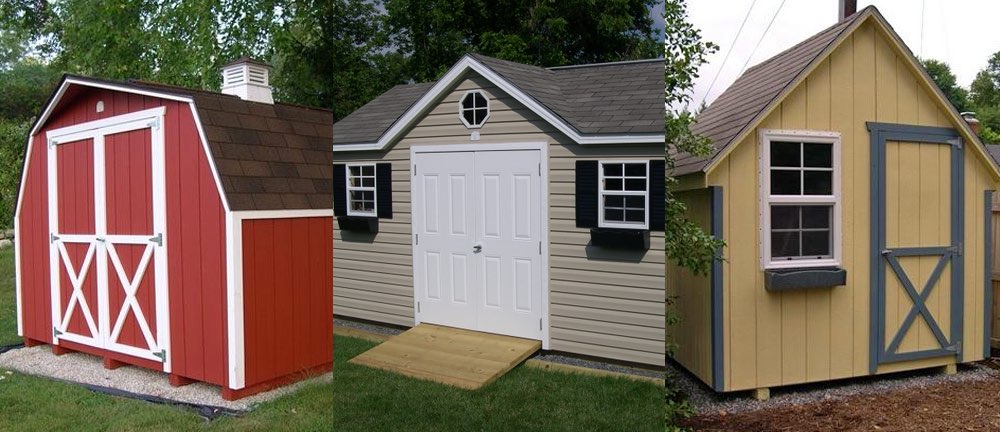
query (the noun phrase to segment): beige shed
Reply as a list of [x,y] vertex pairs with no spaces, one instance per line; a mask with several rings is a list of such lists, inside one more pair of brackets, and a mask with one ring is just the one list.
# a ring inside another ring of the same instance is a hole
[[955,364],[980,360],[989,353],[990,275],[990,192],[996,189],[1000,173],[982,144],[877,9],[870,6],[748,70],[697,118],[696,131],[712,140],[715,150],[708,159],[675,153],[680,196],[689,206],[690,216],[727,243],[709,277],[697,277],[672,266],[667,270],[668,296],[678,296],[674,306],[682,321],[668,329],[668,340],[678,345],[673,359],[718,391],[758,389],[762,397],[770,387],[941,366],[952,372]]

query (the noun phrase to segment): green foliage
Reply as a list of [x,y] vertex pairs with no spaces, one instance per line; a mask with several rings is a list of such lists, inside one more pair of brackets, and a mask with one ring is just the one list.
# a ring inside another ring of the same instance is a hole
[[[686,110],[678,110],[673,107],[686,106],[690,101],[690,90],[697,75],[697,70],[718,47],[712,43],[703,41],[699,31],[688,21],[685,0],[666,0],[664,15],[666,32],[664,45],[665,55],[665,104],[667,108],[665,119],[665,138],[667,146],[665,157],[668,173],[675,167],[673,156],[681,152],[704,156],[709,155],[712,149],[708,139],[691,133],[690,126],[694,119],[692,114]],[[677,180],[668,174],[667,178],[665,238],[666,257],[697,274],[707,274],[714,260],[722,258],[716,254],[724,245],[721,239],[714,238],[685,216],[686,206],[673,195],[672,190],[677,184]],[[668,384],[665,390],[665,424],[668,431],[683,430],[676,422],[693,415],[693,409],[677,390]],[[667,313],[668,326],[674,324],[679,320],[675,313]],[[675,301],[668,297],[667,302]]]
[[959,112],[967,111],[969,104],[969,98],[968,91],[958,85],[956,77],[947,64],[938,60],[930,59],[921,59],[920,61],[932,79],[942,91]]
[[551,66],[649,58],[659,55],[657,31],[653,29],[649,8],[657,0],[611,0],[596,2],[592,0],[514,0],[506,2],[449,0],[385,0],[389,35],[393,35],[393,43],[406,58],[406,70],[408,77],[418,82],[430,81],[437,78],[465,53],[474,52],[518,62],[544,66]]
[[0,118],[0,167],[4,167],[0,172],[0,230],[13,228],[15,202],[20,181],[21,169],[23,159],[24,147],[30,125],[28,121],[22,120],[13,120]]
[[1000,145],[1000,130],[995,130],[989,127],[983,127],[979,134],[982,141],[987,144]]
[[972,104],[978,107],[1000,107],[1000,52],[995,52],[989,59],[986,67],[977,74],[970,87],[970,94]]
[[301,0],[293,3],[287,12],[289,19],[275,36],[275,45],[273,85],[279,99],[312,106],[333,108],[335,120],[342,118],[395,85],[407,82],[403,72],[403,58],[392,50],[385,33],[383,17],[376,6],[368,0],[341,0],[335,1]]

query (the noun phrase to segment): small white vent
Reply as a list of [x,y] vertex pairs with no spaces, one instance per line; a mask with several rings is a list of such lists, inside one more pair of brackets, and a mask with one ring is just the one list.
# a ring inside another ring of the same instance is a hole
[[264,103],[273,104],[272,90],[269,84],[269,66],[247,58],[244,58],[222,67],[222,76],[223,80],[222,93],[234,95],[246,100]]

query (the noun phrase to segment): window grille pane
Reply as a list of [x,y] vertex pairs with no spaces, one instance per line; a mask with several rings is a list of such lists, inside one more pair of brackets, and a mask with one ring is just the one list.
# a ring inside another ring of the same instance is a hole
[[771,255],[774,258],[789,257],[795,257],[799,256],[799,239],[800,233],[795,231],[790,232],[771,232]]
[[608,191],[619,191],[623,190],[623,180],[619,178],[607,178],[603,181],[605,182],[604,189]]
[[801,171],[777,170],[771,170],[771,195],[800,195],[801,193],[800,185]]
[[794,142],[781,142],[776,141],[771,142],[770,153],[770,165],[776,167],[801,167],[801,159],[800,155],[801,147],[800,143]]
[[605,221],[619,222],[624,221],[624,209],[617,209],[607,208],[604,210],[605,214]]
[[625,190],[630,191],[646,191],[646,179],[625,179]]
[[833,166],[832,150],[833,146],[830,144],[804,143],[803,146],[803,159],[805,167],[817,167],[832,168]]
[[772,229],[795,229],[799,228],[799,211],[800,207],[796,206],[773,206],[771,209],[771,225]]
[[625,220],[628,222],[632,222],[641,223],[645,222],[645,211],[641,209],[639,210],[632,210],[630,209],[625,211]]
[[801,208],[802,210],[802,227],[807,229],[812,228],[825,228],[827,229],[831,227],[831,218],[832,208],[829,206],[805,206]]
[[610,195],[605,197],[605,207],[615,207],[620,208],[624,207],[624,202],[625,196],[620,196]]
[[803,171],[804,193],[806,195],[832,195],[832,171]]
[[604,176],[619,176],[619,177],[623,175],[623,164],[603,164]]
[[645,197],[637,195],[631,195],[629,196],[625,196],[625,206],[629,208],[636,209],[645,209]]
[[646,165],[644,164],[628,163],[630,164],[625,164],[624,170],[626,176],[633,176],[646,177]]
[[831,255],[830,238],[830,231],[807,231],[802,233],[802,255],[805,257],[827,257]]

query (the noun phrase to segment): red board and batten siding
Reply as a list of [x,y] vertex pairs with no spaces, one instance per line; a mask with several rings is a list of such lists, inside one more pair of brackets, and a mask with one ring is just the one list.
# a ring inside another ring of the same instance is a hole
[[332,317],[332,217],[312,217],[311,218],[247,219],[242,221],[242,239],[245,355],[245,381],[248,388],[271,379],[330,364],[332,348],[332,319],[316,319],[316,317]]
[[[70,88],[47,122],[32,139],[23,194],[19,199],[20,211],[18,218],[20,255],[23,337],[51,344],[52,328],[50,296],[47,153],[45,133],[49,130],[162,106],[167,107],[165,120],[167,224],[169,298],[171,314],[171,345],[174,374],[219,385],[227,385],[226,334],[225,209],[188,104],[152,97],[100,89],[84,89]],[[95,109],[98,101],[103,101],[105,110],[99,114]],[[75,346],[69,347],[86,351],[101,351]],[[78,192],[92,195],[92,184],[90,190]],[[134,363],[147,364],[138,358]]]

